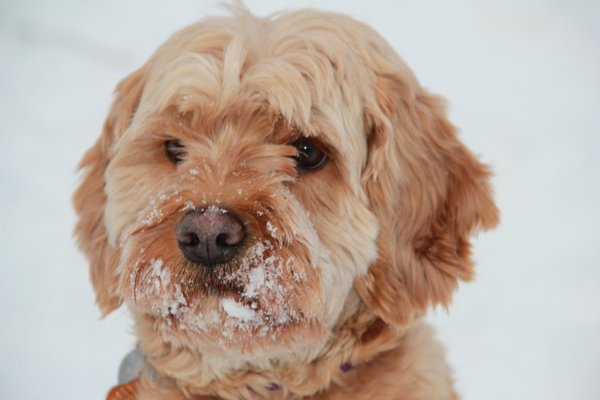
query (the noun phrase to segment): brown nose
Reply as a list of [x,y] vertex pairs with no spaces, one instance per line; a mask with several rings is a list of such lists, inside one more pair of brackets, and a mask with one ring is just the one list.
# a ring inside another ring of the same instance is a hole
[[188,260],[209,267],[229,261],[236,253],[244,241],[246,234],[243,224],[227,210],[212,206],[205,210],[195,210],[185,215],[178,224],[176,228],[176,236],[180,249]]

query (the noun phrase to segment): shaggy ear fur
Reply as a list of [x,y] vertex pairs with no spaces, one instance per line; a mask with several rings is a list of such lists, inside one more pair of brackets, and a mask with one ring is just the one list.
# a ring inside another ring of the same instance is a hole
[[375,85],[378,105],[367,111],[365,120],[369,131],[369,158],[363,174],[363,184],[369,196],[372,208],[380,222],[380,235],[378,241],[379,258],[370,268],[366,276],[356,280],[355,286],[362,299],[386,322],[397,325],[404,325],[430,305],[448,305],[459,280],[469,280],[473,274],[473,263],[470,257],[469,236],[477,230],[493,228],[498,222],[498,211],[493,201],[488,168],[479,162],[458,139],[454,128],[446,118],[443,102],[422,89],[408,70],[392,74],[379,74]]
[[113,145],[128,127],[141,96],[145,79],[145,71],[141,69],[126,77],[116,88],[116,97],[104,125],[102,134],[93,147],[88,150],[79,165],[79,169],[83,171],[83,179],[75,193],[73,199],[75,210],[79,218],[75,230],[75,236],[80,248],[88,258],[90,265],[90,276],[96,295],[96,301],[104,316],[117,308],[122,300],[116,292],[117,276],[115,271],[120,255],[118,250],[113,248],[108,244],[106,231],[104,223],[104,211],[106,200],[104,189],[105,180],[104,176],[107,165],[110,161]]

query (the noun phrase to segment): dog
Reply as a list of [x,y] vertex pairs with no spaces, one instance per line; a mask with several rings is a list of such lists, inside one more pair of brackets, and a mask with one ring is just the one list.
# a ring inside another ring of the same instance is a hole
[[428,307],[448,306],[459,281],[468,281],[473,275],[469,238],[474,232],[493,228],[500,219],[490,184],[491,171],[462,144],[446,115],[444,100],[426,91],[398,55],[372,28],[345,15],[311,10],[287,12],[261,18],[252,15],[242,4],[234,4],[227,16],[207,18],[176,33],[154,53],[144,65],[120,82],[101,135],[81,160],[82,179],[73,197],[78,220],[74,231],[80,248],[89,260],[91,278],[98,305],[104,316],[124,304],[132,315],[142,360],[139,376],[111,391],[113,399],[459,399],[442,347],[423,318]]

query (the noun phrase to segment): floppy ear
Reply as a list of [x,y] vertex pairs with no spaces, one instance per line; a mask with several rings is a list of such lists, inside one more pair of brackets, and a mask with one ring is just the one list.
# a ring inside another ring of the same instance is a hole
[[498,223],[498,211],[493,201],[489,182],[490,172],[458,139],[455,129],[446,118],[443,102],[422,89],[410,73],[402,72],[378,76],[376,86],[376,105],[368,109],[365,120],[369,131],[369,152],[368,161],[363,173],[363,184],[368,194],[372,209],[380,221],[380,234],[378,240],[379,258],[370,268],[367,275],[356,280],[355,287],[363,300],[386,322],[397,325],[405,324],[431,305],[448,305],[459,280],[469,280],[473,275],[473,263],[470,257],[470,235],[480,229],[490,229]]
[[90,278],[96,294],[96,301],[104,316],[115,309],[121,304],[121,299],[117,292],[117,278],[116,269],[120,255],[118,250],[111,247],[108,242],[104,219],[104,212],[106,200],[104,189],[105,181],[104,174],[111,157],[113,146],[129,125],[142,93],[145,80],[145,69],[139,69],[120,82],[116,90],[116,97],[104,125],[102,134],[92,148],[87,151],[79,165],[79,169],[83,171],[82,180],[73,197],[74,207],[78,217],[74,233],[79,247],[89,260],[90,268]]

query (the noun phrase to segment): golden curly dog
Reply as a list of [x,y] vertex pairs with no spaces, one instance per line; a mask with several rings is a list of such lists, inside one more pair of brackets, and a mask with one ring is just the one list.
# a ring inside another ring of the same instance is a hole
[[131,313],[144,362],[140,376],[110,393],[114,399],[457,399],[443,349],[422,319],[427,307],[448,304],[459,280],[469,280],[473,274],[469,238],[473,232],[494,227],[499,219],[489,184],[489,172],[458,139],[455,129],[446,119],[443,101],[425,90],[395,52],[372,28],[343,15],[307,10],[257,18],[238,4],[228,16],[207,18],[175,34],[140,68],[118,84],[116,98],[99,139],[82,160],[83,179],[74,196],[78,244],[89,259],[91,276],[99,307],[105,315],[124,303]]

